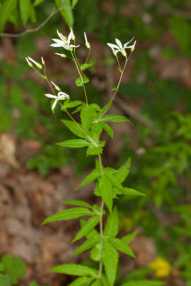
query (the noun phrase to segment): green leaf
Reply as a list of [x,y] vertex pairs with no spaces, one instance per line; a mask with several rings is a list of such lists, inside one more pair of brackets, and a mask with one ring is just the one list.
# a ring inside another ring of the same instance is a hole
[[80,207],[91,208],[91,205],[88,203],[84,201],[80,200],[76,200],[70,199],[72,200],[64,200],[64,204],[66,205],[79,206]]
[[122,285],[124,286],[160,286],[164,285],[164,283],[160,281],[156,281],[144,280],[133,280],[135,281],[130,281],[125,283],[125,284]]
[[117,123],[129,121],[128,118],[122,115],[106,115],[99,120],[99,121],[112,122]]
[[74,21],[71,2],[70,0],[55,0],[56,5],[57,5],[60,10],[61,13],[69,27],[72,27],[74,23]]
[[89,145],[89,144],[86,140],[80,139],[70,139],[72,140],[67,140],[63,142],[57,143],[57,145],[58,145],[65,148],[79,148],[88,147]]
[[76,279],[70,284],[68,285],[70,286],[87,286],[92,282],[92,278],[84,277],[80,277]]
[[82,127],[86,130],[88,130],[92,125],[93,120],[97,117],[97,105],[93,104],[89,105],[87,105],[86,104],[82,106],[80,117],[81,117]]
[[28,285],[31,286],[38,286],[38,284],[34,281],[33,281]]
[[80,185],[80,188],[84,187],[88,185],[94,181],[99,177],[99,171],[96,169],[95,168],[92,172],[83,179]]
[[9,275],[0,274],[0,285],[3,286],[11,286],[12,285]]
[[107,124],[104,124],[104,129],[106,133],[111,137],[109,138],[113,138],[113,134],[114,136],[113,131],[112,127]]
[[78,207],[80,208],[72,208],[61,211],[55,214],[48,217],[44,220],[43,224],[46,224],[52,222],[65,221],[74,219],[79,218],[84,216],[88,216],[92,215],[92,212],[86,208],[82,208]]
[[75,83],[77,87],[81,87],[88,83],[89,83],[90,80],[89,79],[87,76],[83,75],[82,79],[81,77],[80,77],[75,80]]
[[99,235],[97,235],[94,233],[92,233],[92,234],[88,236],[87,240],[83,243],[77,248],[76,247],[75,254],[78,255],[79,255],[84,252],[92,248],[99,240]]
[[96,156],[102,154],[103,150],[103,149],[105,142],[101,142],[97,143],[97,146],[96,146],[92,144],[90,144],[87,150],[87,156]]
[[112,210],[113,202],[112,185],[109,179],[105,176],[105,175],[101,177],[99,181],[99,185],[98,187],[100,196],[101,196],[104,202],[108,208],[111,213]]
[[35,6],[37,6],[44,2],[46,0],[35,0],[34,5]]
[[20,0],[19,3],[20,7],[20,11],[21,17],[23,24],[26,24],[29,18],[30,18],[32,5],[31,6],[31,1],[29,0]]
[[118,266],[118,262],[119,256],[118,258],[118,253],[115,249],[109,242],[105,241],[104,240],[103,255],[103,261],[105,269],[106,275],[111,286],[113,286],[115,282],[117,271]]
[[101,260],[102,258],[102,245],[100,242],[96,244],[92,249],[90,253],[90,256],[92,260],[97,262]]
[[86,62],[88,63],[81,64],[80,67],[82,71],[84,71],[88,69],[89,69],[94,66],[94,62]]
[[116,172],[116,179],[119,184],[123,183],[127,177],[128,177],[131,165],[131,159],[128,159],[126,163],[125,161],[125,165],[124,163]]
[[0,31],[2,31],[3,30],[6,23],[9,19],[11,15],[16,8],[17,2],[17,0],[7,0],[1,5],[0,14]]
[[122,242],[124,241],[117,238],[113,238],[111,241],[112,245],[119,251],[128,255],[128,256],[135,257],[134,253],[133,252],[128,245],[129,244]]
[[75,135],[79,137],[85,138],[86,137],[86,133],[85,131],[80,124],[74,121],[66,120],[62,120],[62,121],[67,128]]
[[119,220],[117,208],[114,208],[112,212],[110,214],[105,227],[104,234],[106,236],[112,237],[116,237],[117,233],[118,235],[119,227]]
[[130,196],[145,196],[145,194],[134,189],[125,187],[126,188],[123,188],[121,189],[122,193],[122,195],[128,196],[132,197]]
[[5,273],[9,275],[12,284],[16,284],[19,280],[25,276],[26,272],[26,266],[22,259],[21,258],[8,255],[4,255],[6,256],[3,256],[2,261],[4,268]]
[[74,108],[81,105],[83,103],[81,101],[77,100],[73,101],[64,101],[64,103],[62,107],[62,111],[63,109],[64,111],[68,109]]
[[90,218],[82,227],[75,237],[74,240],[75,241],[79,240],[83,237],[87,235],[99,222],[99,217],[97,216],[93,216],[95,217]]
[[122,243],[128,244],[133,241],[137,234],[137,232],[135,231],[133,232],[128,234],[122,237],[121,240],[124,242]]
[[72,0],[72,7],[74,8],[77,4],[79,1],[80,0]]
[[63,265],[59,265],[52,268],[52,271],[56,273],[61,273],[69,275],[82,276],[87,276],[96,277],[97,275],[97,274],[96,270],[87,266],[76,264],[65,264]]

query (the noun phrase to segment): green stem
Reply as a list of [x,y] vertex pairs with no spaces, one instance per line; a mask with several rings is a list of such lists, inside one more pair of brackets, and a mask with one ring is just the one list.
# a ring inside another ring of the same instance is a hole
[[76,67],[78,73],[80,78],[83,85],[84,96],[85,98],[86,104],[88,104],[88,99],[86,89],[84,82],[83,76],[82,73],[80,66],[80,65],[76,56],[75,51],[73,51],[75,52],[71,51],[72,58]]
[[[103,269],[103,262],[102,258],[103,248],[103,235],[104,237],[103,221],[104,206],[104,202],[105,201],[101,200],[100,205],[100,216],[99,229],[101,240],[101,260],[99,262],[99,274],[98,274],[100,278],[102,277]],[[101,155],[98,155],[99,162],[101,173],[102,176],[103,174],[103,165]]]

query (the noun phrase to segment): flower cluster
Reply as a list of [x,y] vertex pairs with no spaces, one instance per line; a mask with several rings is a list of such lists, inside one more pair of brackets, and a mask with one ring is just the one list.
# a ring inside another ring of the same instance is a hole
[[107,43],[107,45],[111,48],[114,55],[117,56],[118,54],[119,53],[126,58],[127,58],[127,54],[126,50],[128,49],[132,52],[133,52],[135,48],[136,42],[134,39],[132,39],[124,44],[122,44],[122,43],[119,39],[115,39],[115,44],[111,43]]

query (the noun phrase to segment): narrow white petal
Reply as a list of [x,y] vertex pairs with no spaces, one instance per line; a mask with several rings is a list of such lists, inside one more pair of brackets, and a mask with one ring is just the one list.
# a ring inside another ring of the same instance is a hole
[[62,53],[54,53],[57,55],[63,58],[66,58],[66,55]]
[[52,105],[51,109],[52,109],[53,112],[58,102],[58,98],[57,100],[56,98]]
[[116,45],[111,43],[107,43],[108,46],[112,49],[120,50],[118,49],[120,48]]
[[25,59],[27,63],[29,66],[29,67],[33,68],[33,66],[31,62],[29,61],[28,57],[25,57]]
[[34,64],[38,69],[42,69],[42,65],[33,59],[34,58],[28,57],[28,61],[32,63],[30,64]]
[[52,99],[57,99],[57,96],[56,96],[52,94],[45,94],[45,97]]
[[116,38],[115,41],[118,46],[118,47],[122,49],[123,47],[123,46],[120,40]]
[[91,46],[87,38],[86,32],[84,32],[85,45],[88,50],[89,48],[90,50]]
[[60,32],[57,30],[57,33],[60,39],[65,42],[67,41],[66,37]]

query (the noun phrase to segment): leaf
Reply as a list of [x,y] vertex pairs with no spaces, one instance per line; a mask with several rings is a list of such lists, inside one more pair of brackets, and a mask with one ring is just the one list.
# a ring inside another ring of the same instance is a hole
[[92,125],[93,120],[96,119],[97,115],[97,106],[94,104],[88,105],[84,104],[86,105],[83,105],[81,111],[80,116],[82,124],[82,127],[86,130],[88,130]]
[[88,63],[81,64],[80,67],[82,71],[84,71],[88,69],[89,69],[94,66],[94,62],[86,62]]
[[117,123],[129,121],[127,117],[122,115],[106,115],[103,117],[98,121],[111,122]]
[[101,260],[102,258],[102,245],[100,242],[96,244],[92,249],[90,253],[90,256],[92,260],[97,262]]
[[63,265],[59,265],[52,268],[52,271],[56,273],[61,273],[69,275],[82,276],[87,276],[96,277],[97,273],[96,270],[87,266],[76,264],[65,264]]
[[76,255],[79,255],[84,252],[92,248],[99,240],[99,235],[97,235],[94,233],[91,234],[93,235],[88,236],[87,240],[83,243],[77,248],[76,249],[75,251]]
[[128,255],[128,256],[135,257],[134,253],[133,252],[128,245],[129,244],[122,242],[124,241],[117,238],[113,238],[111,241],[112,245],[119,251]]
[[34,281],[33,281],[28,285],[31,286],[38,286],[38,284]]
[[26,266],[22,259],[18,257],[16,257],[9,255],[5,255],[4,257],[3,255],[2,261],[4,268],[4,272],[9,275],[10,279],[12,284],[16,284],[19,280],[25,276],[26,272]]
[[106,133],[111,137],[109,138],[113,138],[113,134],[114,136],[113,131],[112,127],[107,124],[104,124],[104,129]]
[[137,234],[137,232],[135,231],[133,232],[128,234],[122,237],[121,239],[123,242],[124,243],[128,244],[133,241]]
[[11,286],[12,285],[9,275],[0,274],[0,285],[3,286]]
[[67,140],[63,142],[57,143],[57,145],[58,145],[65,148],[79,148],[88,147],[89,145],[89,144],[86,140],[80,139],[70,139],[72,140]]
[[83,179],[80,185],[80,188],[84,187],[88,185],[94,181],[99,177],[99,171],[96,169],[94,170],[88,175]]
[[118,235],[119,227],[119,221],[117,208],[114,208],[114,209],[110,214],[105,227],[104,234],[106,236],[112,237],[116,237],[117,233]]
[[126,163],[125,161],[125,165],[124,163],[116,172],[116,179],[119,184],[123,183],[127,177],[128,177],[131,165],[131,159],[128,159]]
[[81,87],[88,83],[89,83],[90,80],[89,79],[87,76],[83,75],[82,79],[81,77],[78,77],[75,81],[75,83],[77,87]]
[[118,253],[115,249],[109,242],[105,241],[104,240],[103,255],[103,261],[105,269],[106,275],[111,286],[113,286],[116,278],[117,270],[118,266],[118,262],[119,256],[118,258]]
[[79,1],[80,0],[72,0],[72,7],[74,8],[77,4]]
[[62,107],[62,111],[63,109],[64,111],[68,109],[74,108],[81,105],[83,103],[81,101],[77,100],[73,101],[64,101],[64,103]]
[[35,0],[34,5],[35,6],[37,6],[44,2],[46,0]]
[[127,282],[121,286],[160,286],[164,285],[164,283],[160,281],[156,281],[144,280],[133,280],[135,281],[131,281]]
[[32,5],[31,6],[31,1],[29,0],[20,0],[19,3],[21,17],[23,24],[26,24],[29,18],[30,18]]
[[7,0],[1,5],[0,14],[0,31],[2,31],[3,30],[5,25],[8,20],[9,20],[10,16],[16,8],[17,2],[17,0]]
[[128,188],[126,187],[121,189],[122,191],[122,195],[129,196],[145,196],[145,194],[136,190],[132,188]]
[[61,211],[55,214],[48,217],[44,220],[43,224],[46,224],[52,222],[65,221],[74,219],[79,218],[83,216],[88,216],[92,214],[91,211],[86,208],[82,208],[78,207],[80,208],[72,208]]
[[101,142],[97,143],[97,146],[96,146],[92,144],[90,144],[87,150],[87,156],[94,156],[102,154],[103,150],[103,145],[104,147],[105,142]]
[[85,130],[83,130],[82,126],[78,123],[74,121],[66,120],[62,120],[62,121],[67,128],[75,135],[79,137],[85,138],[86,136],[86,134]]
[[104,202],[108,208],[111,213],[113,203],[112,186],[112,185],[109,179],[108,179],[105,175],[101,177],[99,181],[99,188],[98,186],[100,196],[101,196]]
[[84,201],[80,200],[76,200],[70,199],[72,200],[64,200],[64,204],[67,205],[79,206],[80,207],[91,208],[91,205],[88,203]]
[[84,277],[80,277],[76,279],[70,284],[68,285],[70,286],[87,286],[92,282],[92,278]]
[[70,0],[55,0],[56,5],[57,5],[60,10],[61,13],[69,27],[72,27],[74,23],[74,21],[71,2]]
[[97,216],[93,216],[95,217],[90,218],[82,227],[75,237],[74,240],[75,241],[79,240],[83,237],[87,235],[99,222],[99,217]]

